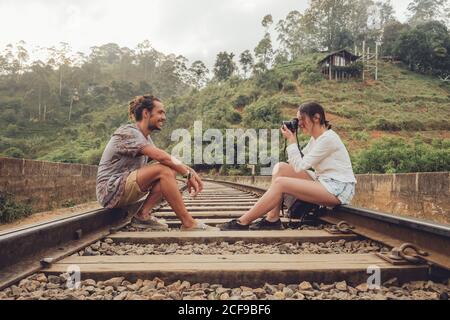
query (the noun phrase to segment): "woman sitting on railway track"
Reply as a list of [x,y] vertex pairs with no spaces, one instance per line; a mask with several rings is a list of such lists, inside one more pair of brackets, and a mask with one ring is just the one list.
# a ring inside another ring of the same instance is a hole
[[[287,194],[303,201],[323,206],[332,207],[349,204],[354,195],[356,182],[348,152],[338,135],[334,132],[326,119],[324,108],[319,103],[312,102],[301,105],[297,114],[299,125],[304,134],[311,136],[311,140],[303,151],[303,158],[298,147],[295,134],[285,126],[280,130],[289,143],[287,150],[290,163],[279,163],[274,170],[271,187],[249,212],[240,218],[221,225],[221,231],[254,230],[279,230],[283,228],[280,218],[280,211],[283,195]],[[254,224],[250,223],[268,213],[267,217]],[[312,167],[316,171],[309,171]]]

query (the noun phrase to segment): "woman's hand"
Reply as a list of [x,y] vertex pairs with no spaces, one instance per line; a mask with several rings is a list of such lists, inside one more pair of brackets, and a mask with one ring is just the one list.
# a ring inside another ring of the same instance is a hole
[[283,124],[283,128],[282,126],[281,131],[284,137],[288,142],[290,144],[292,144],[297,143],[296,139],[296,135],[285,126]]

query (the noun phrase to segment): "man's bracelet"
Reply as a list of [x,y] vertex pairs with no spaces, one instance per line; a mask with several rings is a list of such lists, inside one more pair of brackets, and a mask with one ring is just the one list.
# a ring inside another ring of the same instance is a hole
[[184,178],[189,181],[192,177],[192,173],[189,169],[188,171],[189,172],[184,175],[183,174],[183,178]]

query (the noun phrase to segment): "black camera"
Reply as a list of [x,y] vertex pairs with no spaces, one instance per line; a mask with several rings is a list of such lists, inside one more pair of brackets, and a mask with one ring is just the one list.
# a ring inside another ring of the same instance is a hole
[[299,120],[296,118],[292,119],[294,120],[288,121],[283,121],[283,125],[287,127],[290,131],[294,133],[298,131],[299,124]]

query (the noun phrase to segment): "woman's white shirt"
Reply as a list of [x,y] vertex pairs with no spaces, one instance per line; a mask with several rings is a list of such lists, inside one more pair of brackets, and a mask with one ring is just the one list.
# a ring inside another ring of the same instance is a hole
[[350,156],[345,146],[339,136],[332,130],[328,130],[317,139],[311,138],[308,144],[303,150],[304,157],[302,157],[298,147],[295,143],[288,146],[287,151],[289,159],[289,162],[297,172],[306,171],[312,168],[314,169],[317,177],[327,178],[331,178],[341,182],[355,183],[357,182],[353,172]]

